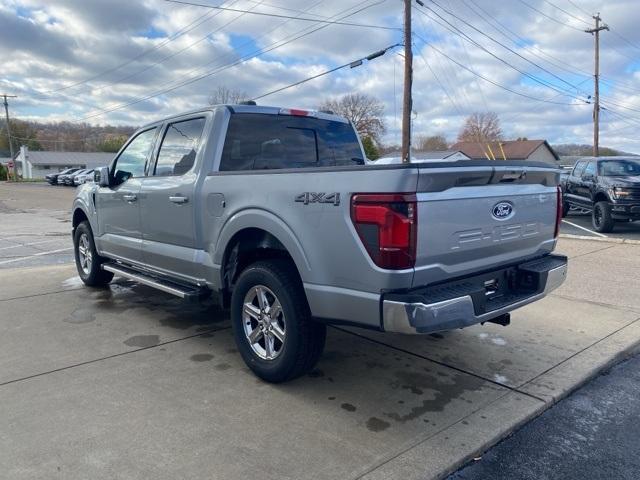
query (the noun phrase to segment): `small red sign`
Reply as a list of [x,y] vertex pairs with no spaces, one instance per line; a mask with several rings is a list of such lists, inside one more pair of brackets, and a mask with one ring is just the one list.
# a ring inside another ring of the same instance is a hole
[[12,168],[14,167],[14,163],[11,161],[7,163],[8,167],[8,168]]

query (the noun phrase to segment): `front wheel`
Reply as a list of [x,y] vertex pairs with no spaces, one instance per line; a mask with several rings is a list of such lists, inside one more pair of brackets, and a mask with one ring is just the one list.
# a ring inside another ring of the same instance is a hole
[[113,277],[113,273],[101,269],[105,259],[98,255],[90,225],[86,220],[77,226],[74,233],[74,247],[75,261],[78,273],[82,281],[88,286],[103,286],[109,283]]
[[326,336],[326,326],[312,320],[302,285],[293,265],[285,260],[269,260],[254,263],[241,273],[233,291],[231,302],[231,316],[236,343],[245,363],[259,377],[268,382],[277,383],[288,381],[306,373],[314,367],[323,350]]
[[594,205],[592,213],[592,224],[595,230],[600,233],[608,233],[613,230],[615,222],[612,216],[610,205],[605,201],[600,201]]

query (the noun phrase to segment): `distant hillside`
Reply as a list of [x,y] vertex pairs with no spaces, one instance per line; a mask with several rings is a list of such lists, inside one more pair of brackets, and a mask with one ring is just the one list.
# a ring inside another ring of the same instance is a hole
[[[137,127],[133,126],[97,126],[67,122],[56,122],[44,123],[31,121],[11,120],[12,144],[16,153],[21,145],[26,145],[31,150],[64,151],[97,152],[116,152]],[[0,157],[9,156],[9,147],[4,123],[0,127]]]
[[[584,144],[559,144],[551,146],[559,156],[591,156],[593,153],[593,146]],[[620,156],[637,155],[637,154],[625,152],[606,147],[600,147],[600,156]]]

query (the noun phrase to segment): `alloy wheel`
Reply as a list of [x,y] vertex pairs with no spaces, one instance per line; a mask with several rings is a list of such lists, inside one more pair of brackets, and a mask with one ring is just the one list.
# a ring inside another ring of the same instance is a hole
[[264,360],[275,360],[283,350],[286,334],[286,326],[284,313],[280,301],[268,287],[261,285],[256,285],[247,292],[244,299],[242,317],[245,336],[254,353]]
[[87,234],[83,233],[79,238],[78,243],[78,255],[80,266],[85,274],[89,275],[91,271],[92,265],[92,252],[90,246],[90,242]]

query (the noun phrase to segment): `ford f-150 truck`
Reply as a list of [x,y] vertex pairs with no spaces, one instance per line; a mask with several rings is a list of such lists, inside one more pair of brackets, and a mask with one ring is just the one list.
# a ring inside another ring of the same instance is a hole
[[73,236],[78,273],[87,286],[105,285],[117,274],[189,300],[212,296],[230,310],[235,339],[244,361],[259,377],[272,382],[286,381],[311,370],[323,350],[327,324],[353,325],[388,332],[425,334],[489,322],[508,324],[510,311],[540,299],[560,285],[566,276],[567,258],[553,254],[562,210],[558,171],[541,163],[484,161],[366,166],[362,146],[351,123],[330,113],[249,105],[221,105],[167,118],[143,127],[130,138],[108,167],[97,169],[94,183],[80,186],[73,204]]
[[604,234],[612,231],[616,222],[640,221],[640,159],[633,157],[586,157],[577,161],[572,171],[561,183],[563,191],[563,216],[567,215],[571,207],[582,210],[591,211],[593,229]]

